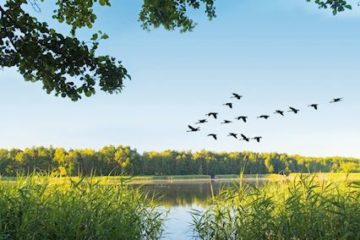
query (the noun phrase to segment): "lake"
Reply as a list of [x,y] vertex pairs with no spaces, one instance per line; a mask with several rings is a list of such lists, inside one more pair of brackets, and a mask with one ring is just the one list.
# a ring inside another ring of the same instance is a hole
[[[205,180],[165,182],[158,182],[143,184],[135,184],[132,186],[140,187],[144,193],[150,193],[150,196],[154,195],[164,211],[169,211],[165,223],[165,231],[162,239],[176,240],[189,239],[194,239],[192,225],[191,227],[192,221],[191,211],[196,210],[201,211],[211,204],[211,199],[219,193],[221,189],[229,188],[237,184],[238,180],[234,179],[228,179],[230,180],[213,181]],[[251,179],[245,182],[255,184],[257,180],[251,181]]]

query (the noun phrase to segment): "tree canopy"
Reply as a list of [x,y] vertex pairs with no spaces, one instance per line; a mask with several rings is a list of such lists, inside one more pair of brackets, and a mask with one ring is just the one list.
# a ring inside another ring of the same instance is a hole
[[[120,93],[126,79],[130,79],[130,75],[120,61],[109,55],[96,55],[100,39],[107,39],[108,35],[100,31],[93,34],[90,43],[80,40],[77,36],[77,29],[82,28],[92,28],[97,18],[93,5],[111,6],[110,0],[78,0],[74,1],[56,0],[56,6],[53,12],[53,18],[59,22],[71,26],[69,34],[65,35],[50,27],[48,23],[39,21],[34,15],[24,10],[24,6],[29,4],[38,10],[44,0],[6,0],[4,4],[0,5],[0,67],[15,67],[26,81],[42,81],[43,89],[48,93],[53,93],[57,96],[61,96],[76,101],[85,96],[89,97],[95,94],[97,88],[108,93]],[[188,15],[189,9],[204,9],[205,13],[210,20],[216,16],[215,0],[144,0],[139,15],[139,20],[143,29],[149,30],[153,28],[163,27],[167,30],[180,30],[180,32],[187,32],[193,30],[196,24]],[[319,8],[330,9],[334,15],[352,7],[345,0],[305,0],[317,4]]]
[[128,146],[114,146],[110,145],[104,147],[97,151],[90,149],[73,149],[36,147],[23,149],[0,149],[0,176],[15,176],[18,174],[26,174],[35,172],[40,173],[64,175],[74,176],[79,175],[116,175],[120,174],[141,175],[207,175],[238,174],[242,172],[246,174],[261,174],[276,173],[281,174],[294,172],[298,173],[321,172],[360,172],[360,159],[340,157],[327,157],[321,158],[275,153],[233,152],[222,152],[200,151],[196,152],[167,150],[159,152],[155,151],[145,152],[141,154]]

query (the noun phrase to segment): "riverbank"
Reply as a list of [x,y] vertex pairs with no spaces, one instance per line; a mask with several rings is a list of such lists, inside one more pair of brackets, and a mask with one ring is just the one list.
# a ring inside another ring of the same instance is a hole
[[[240,180],[253,182],[260,181],[280,181],[293,180],[297,178],[302,175],[311,175],[307,173],[292,173],[287,176],[278,174],[254,174],[232,175],[217,175],[213,176],[213,178],[209,175],[180,175],[158,176],[101,176],[85,177],[85,179],[102,184],[140,184],[163,183],[161,182],[170,183],[183,182],[183,183],[196,181],[197,182],[224,181],[240,181]],[[350,181],[360,181],[360,173],[315,173],[314,175],[316,179],[320,180],[343,181],[349,180]],[[82,178],[77,176],[71,177],[51,177],[45,176],[50,179],[52,183],[68,181],[72,180],[74,181],[78,181]],[[11,182],[16,180],[16,177],[0,177],[0,181],[7,182]],[[42,177],[36,176],[33,178],[44,178]]]

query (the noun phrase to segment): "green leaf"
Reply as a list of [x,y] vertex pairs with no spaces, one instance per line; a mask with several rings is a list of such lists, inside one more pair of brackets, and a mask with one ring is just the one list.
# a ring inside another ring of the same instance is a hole
[[92,41],[96,41],[98,38],[98,34],[96,33],[94,34],[93,34],[91,39]]
[[101,37],[101,39],[108,39],[110,37],[106,34],[103,34]]

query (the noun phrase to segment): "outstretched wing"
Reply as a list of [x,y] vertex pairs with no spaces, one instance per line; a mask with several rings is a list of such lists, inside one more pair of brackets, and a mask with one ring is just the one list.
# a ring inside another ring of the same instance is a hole
[[197,128],[195,128],[190,125],[188,125],[188,128],[193,131],[197,130],[195,129]]

